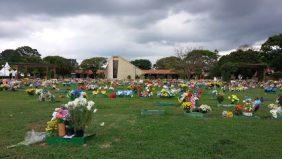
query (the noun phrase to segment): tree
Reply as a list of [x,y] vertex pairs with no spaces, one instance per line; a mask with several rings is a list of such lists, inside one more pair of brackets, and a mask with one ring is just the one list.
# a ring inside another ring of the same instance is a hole
[[27,57],[35,56],[39,57],[41,56],[37,50],[38,49],[34,49],[28,46],[21,46],[23,47],[19,47],[14,51],[16,52],[22,56]]
[[268,38],[266,42],[262,44],[261,49],[261,58],[263,62],[265,62],[271,67],[278,71],[282,71],[282,61],[281,63],[282,55],[282,34],[277,34],[279,35],[274,35]]
[[199,72],[204,72],[208,71],[211,66],[217,61],[218,55],[216,52],[214,52],[207,50],[202,50],[192,49],[187,47],[185,48],[180,48],[176,49],[176,53],[178,58],[179,58],[179,66],[183,75],[185,75],[186,78],[190,79],[192,74],[198,73],[199,75]]
[[218,69],[220,69],[221,75],[222,76],[224,80],[228,80],[231,78],[226,76],[230,76],[233,74],[237,77],[239,74],[245,77],[251,78],[255,73],[258,70],[254,68],[243,68],[240,66],[247,64],[261,64],[262,62],[260,57],[260,53],[257,51],[256,51],[249,49],[244,51],[244,50],[239,49],[235,51],[230,53],[230,54],[222,56],[219,60],[217,64],[218,65]]
[[24,58],[14,50],[12,49],[7,49],[3,51],[2,51],[0,55],[1,61],[4,62],[10,62],[8,63],[15,62],[23,62],[24,60]]
[[176,70],[178,65],[179,59],[179,58],[175,56],[172,56],[163,58],[157,60],[155,65],[153,66],[157,69],[169,69]]
[[152,65],[153,64],[149,61],[151,60],[145,59],[137,59],[133,61],[131,61],[132,64],[141,69],[146,70],[151,69]]
[[96,75],[97,70],[105,69],[103,67],[107,62],[107,58],[103,57],[94,57],[92,58],[91,58],[83,60],[81,64],[80,65],[81,68],[85,70],[92,70],[95,75]]
[[41,56],[36,49],[32,49],[31,47],[27,46],[22,46],[24,47],[20,47],[15,50],[11,49],[9,49],[2,51],[0,55],[0,59],[2,62],[17,63],[42,63]]
[[75,59],[67,59],[63,57],[59,56],[48,56],[44,58],[43,57],[43,62],[47,64],[52,64],[56,65],[56,73],[60,75],[64,76],[71,73],[77,66],[78,65]]

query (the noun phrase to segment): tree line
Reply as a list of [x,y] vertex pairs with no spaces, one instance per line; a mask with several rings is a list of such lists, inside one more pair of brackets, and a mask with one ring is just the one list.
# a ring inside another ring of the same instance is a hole
[[[175,49],[175,55],[158,59],[154,65],[147,59],[137,59],[130,62],[141,69],[147,70],[152,68],[157,69],[169,69],[174,70],[179,74],[181,78],[202,78],[223,77],[224,80],[229,80],[232,75],[236,76],[241,75],[245,78],[250,78],[257,72],[257,68],[241,67],[245,64],[248,65],[252,64],[265,65],[271,68],[276,72],[282,72],[282,34],[278,34],[270,37],[263,43],[260,50],[256,50],[250,46],[246,45],[242,45],[236,50],[227,55],[219,56],[217,49],[213,51],[199,48],[182,47]],[[57,66],[57,74],[63,76],[69,75],[72,72],[77,69],[88,70],[92,70],[94,78],[96,75],[96,71],[104,69],[108,59],[104,57],[95,57],[83,60],[79,66],[76,59],[70,59],[59,56],[47,56],[41,59],[41,55],[37,50],[27,46],[23,46],[14,50],[12,49],[6,49],[0,53],[0,63],[3,64],[4,62],[15,63],[38,63],[53,64]],[[41,71],[40,68],[32,68],[31,72],[40,75]]]

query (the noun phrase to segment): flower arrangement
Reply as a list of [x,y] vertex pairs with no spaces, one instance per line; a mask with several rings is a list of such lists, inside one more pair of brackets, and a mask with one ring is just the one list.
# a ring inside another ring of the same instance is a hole
[[200,112],[204,113],[208,113],[208,112],[212,111],[211,107],[207,105],[203,104],[198,108]]
[[111,99],[112,99],[116,98],[116,93],[112,92],[107,96]]
[[244,105],[244,109],[243,114],[245,116],[250,116],[248,117],[253,116],[253,106],[251,101],[245,101]]
[[182,90],[180,91],[187,91],[188,89],[188,85],[183,83],[182,83],[178,85],[180,86],[178,87]]
[[188,93],[183,93],[180,98],[178,98],[179,103],[180,103],[182,108],[183,108],[184,111],[189,112],[196,110],[196,103],[198,99],[197,96],[196,97],[193,93],[189,92],[186,92]]
[[84,92],[80,90],[71,90],[73,91],[69,91],[69,94],[68,92],[67,97],[71,99],[72,100],[73,100],[79,97],[83,97],[86,98],[87,96],[88,95]]
[[97,112],[97,109],[94,108],[95,103],[92,101],[87,101],[87,99],[83,98],[79,97],[81,98],[76,98],[74,101],[68,102],[65,106],[68,110],[70,116],[69,117],[70,122],[73,124],[74,130],[76,132],[76,136],[83,136],[85,128],[86,125],[90,123],[93,117],[95,112]]
[[170,98],[175,96],[173,93],[173,92],[168,89],[163,88],[164,89],[160,89],[162,90],[157,94],[159,97],[167,98]]
[[55,96],[50,93],[50,92],[46,90],[42,90],[40,93],[39,97],[39,101],[44,101],[55,102]]
[[35,91],[35,95],[40,95],[43,91],[43,89],[36,89]]
[[94,96],[99,94],[99,90],[93,90],[92,93]]
[[134,92],[131,90],[120,90],[116,92],[116,95],[120,97],[133,97]]
[[223,117],[226,118],[232,118],[233,116],[233,112],[231,111],[223,111],[222,114]]
[[231,104],[236,104],[240,101],[238,97],[236,96],[238,95],[234,95],[234,94],[230,96],[228,96],[229,101],[230,99]]
[[182,107],[184,111],[188,113],[189,112],[191,112],[192,108],[192,103],[190,102],[184,102],[181,104],[181,108]]
[[47,122],[47,126],[45,130],[46,130],[46,132],[49,136],[53,136],[57,135],[58,127],[58,120],[54,120],[56,119],[52,120],[51,120]]
[[0,88],[1,87],[0,89],[3,90],[7,90],[11,87],[6,83],[2,83],[4,84],[1,84]]
[[98,88],[100,89],[95,89],[92,93],[94,96],[107,97],[107,90],[106,89],[102,89]]
[[51,120],[47,122],[46,132],[48,136],[58,136],[62,137],[66,135],[66,128],[65,124],[69,115],[68,110],[64,107],[63,106],[59,108],[55,108],[54,112],[52,114],[52,118]]
[[32,88],[28,88],[27,90],[26,88],[26,93],[29,95],[35,95],[36,89]]
[[243,113],[243,109],[244,109],[243,105],[239,104],[238,103],[235,107],[234,114],[238,115],[242,115]]
[[267,107],[271,109],[270,112],[273,118],[278,118],[278,115],[282,115],[282,110],[281,106],[279,106],[276,104],[270,103],[272,104],[267,105],[269,106]]
[[277,109],[279,107],[277,106],[279,105],[275,104],[272,103],[268,105],[268,108],[271,109]]

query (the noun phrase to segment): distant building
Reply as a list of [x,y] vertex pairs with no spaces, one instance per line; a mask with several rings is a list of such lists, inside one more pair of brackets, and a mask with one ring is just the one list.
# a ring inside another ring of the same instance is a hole
[[143,74],[143,71],[126,60],[118,56],[114,56],[109,59],[108,60],[108,65],[107,65],[105,73],[106,73],[105,76],[107,79],[126,79],[130,78],[131,79],[135,79],[139,77]]
[[155,69],[147,70],[142,70],[139,68],[135,66],[128,61],[121,57],[117,56],[114,56],[109,59],[108,58],[108,63],[105,71],[99,70],[98,69],[97,74],[101,74],[104,73],[106,78],[109,79],[117,79],[121,80],[123,79],[127,79],[146,78],[154,78],[152,79],[161,78],[178,78],[178,74],[174,72],[176,71],[170,70],[153,70]]

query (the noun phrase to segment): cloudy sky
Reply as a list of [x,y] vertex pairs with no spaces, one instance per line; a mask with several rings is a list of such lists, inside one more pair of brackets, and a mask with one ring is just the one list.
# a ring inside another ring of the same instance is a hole
[[225,54],[241,45],[246,44],[259,46],[263,42],[270,36],[282,32],[282,15],[282,0],[0,0],[0,51],[9,48],[15,49],[20,46],[27,45],[37,49],[43,56],[52,55],[59,55],[70,58],[76,58],[79,62],[83,59],[95,56],[106,56],[119,55],[129,59],[142,58],[146,58],[150,59],[154,62],[157,58],[167,56],[173,55],[175,48],[185,46],[197,48],[213,49],[218,49],[221,54]]

